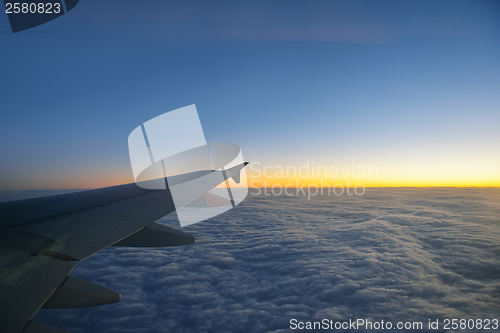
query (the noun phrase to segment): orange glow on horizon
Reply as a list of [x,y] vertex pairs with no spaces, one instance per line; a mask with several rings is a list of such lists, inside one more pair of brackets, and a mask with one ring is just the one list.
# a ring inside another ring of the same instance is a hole
[[[245,181],[249,188],[261,188],[277,186],[286,187],[335,187],[333,186],[353,187],[357,185],[374,188],[379,187],[500,187],[500,172],[486,172],[479,174],[466,174],[462,175],[450,172],[446,174],[442,172],[419,174],[409,172],[397,174],[389,174],[385,173],[373,174],[369,177],[356,177],[351,174],[344,178],[340,173],[339,177],[299,177],[299,174],[295,177],[274,177],[269,172],[266,177],[262,173],[259,178],[249,169],[246,176],[241,178],[241,183],[237,184],[231,178],[229,181],[232,188],[242,187]],[[26,181],[13,190],[32,189],[92,189],[126,184],[134,182],[133,176],[127,172],[117,172],[112,174],[106,173],[96,175],[88,173],[76,176],[68,174],[46,177],[35,182],[31,181]],[[227,185],[223,182],[218,187],[224,189]]]
[[[298,181],[295,179],[264,179],[248,178],[248,188],[271,188],[275,186],[294,188],[303,186],[304,188],[311,187],[329,187],[340,186],[353,188],[357,185],[367,188],[404,187],[455,187],[459,188],[476,187],[496,187],[500,188],[500,180],[492,181],[462,181],[458,182],[454,181],[443,181],[439,182],[431,181],[407,181],[401,180],[355,181],[347,180],[325,181],[321,182],[316,180],[302,179]],[[130,181],[115,179],[113,180],[108,179],[104,180],[99,180],[80,182],[81,181],[65,182],[60,182],[47,186],[38,187],[38,189],[82,189],[87,190],[127,184],[131,183]],[[226,188],[226,184],[223,183],[216,188]],[[234,187],[232,183],[231,188],[244,187],[237,184]]]
[[269,188],[274,186],[289,187],[307,187],[311,186],[316,187],[333,187],[336,185],[346,187],[355,187],[356,185],[375,188],[378,187],[500,187],[500,179],[492,180],[486,179],[464,180],[444,179],[400,179],[396,178],[392,179],[383,178],[375,179],[353,179],[343,178],[339,179],[295,178],[268,178],[262,177],[256,178],[248,177],[248,188],[256,187]]

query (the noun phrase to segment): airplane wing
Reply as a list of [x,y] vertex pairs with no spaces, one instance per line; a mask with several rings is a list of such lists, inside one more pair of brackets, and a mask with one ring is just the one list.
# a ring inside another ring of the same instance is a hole
[[[119,301],[121,296],[117,293],[101,286],[68,275],[78,262],[111,245],[122,246],[175,246],[195,243],[195,237],[174,229],[153,222],[176,210],[170,190],[158,190],[144,189],[135,183],[81,192],[9,202],[0,203],[0,331],[7,333],[29,333],[38,332],[55,333],[64,331],[30,320],[40,308],[68,308],[83,307],[106,304]],[[221,171],[210,171],[202,177],[194,176],[202,180],[207,191],[220,183]],[[224,178],[238,177],[240,171],[247,163],[222,171]],[[188,204],[206,193],[187,193],[183,204]],[[188,179],[193,177],[182,175],[178,179]]]

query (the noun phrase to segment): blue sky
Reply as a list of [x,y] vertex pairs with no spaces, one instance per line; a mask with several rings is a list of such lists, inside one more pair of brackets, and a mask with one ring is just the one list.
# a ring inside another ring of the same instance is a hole
[[6,14],[0,16],[0,37],[2,44],[0,71],[1,88],[0,189],[100,187],[133,180],[128,156],[127,136],[136,126],[162,113],[195,103],[208,141],[231,141],[240,145],[247,160],[272,165],[302,165],[309,159],[327,165],[352,163],[378,165],[387,184],[412,185],[428,179],[424,185],[441,185],[436,179],[450,174],[450,180],[466,178],[471,181],[462,185],[500,185],[500,133],[500,7],[493,1],[255,1],[249,2],[209,1],[94,1],[86,0],[58,20],[12,35]]

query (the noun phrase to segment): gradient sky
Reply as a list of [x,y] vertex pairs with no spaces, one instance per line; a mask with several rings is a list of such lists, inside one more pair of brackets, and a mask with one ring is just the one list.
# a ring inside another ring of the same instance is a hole
[[[128,135],[138,125],[162,113],[195,103],[208,141],[238,142],[246,160],[261,163],[248,170],[254,178],[265,166],[299,166],[310,165],[343,168],[377,166],[379,176],[360,180],[349,176],[323,180],[331,184],[350,180],[369,186],[500,186],[500,5],[493,1],[116,1],[82,0],[71,12],[47,24],[12,35],[6,13],[0,16],[0,110],[0,189],[73,188],[94,188],[133,181],[127,146]],[[291,179],[275,177],[268,182],[286,184]],[[316,183],[321,180],[311,176],[300,182]]]

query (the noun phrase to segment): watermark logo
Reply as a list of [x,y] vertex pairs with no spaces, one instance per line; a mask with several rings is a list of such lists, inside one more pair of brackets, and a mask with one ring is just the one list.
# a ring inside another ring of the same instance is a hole
[[133,130],[129,136],[128,143],[130,157],[133,174],[137,185],[143,188],[157,190],[169,190],[176,208],[178,218],[181,226],[185,226],[202,221],[220,214],[236,206],[247,196],[248,192],[244,160],[239,146],[235,144],[226,142],[213,142],[207,144],[195,105],[190,105],[161,115],[147,121]]
[[13,33],[29,29],[55,19],[63,15],[71,10],[78,4],[79,0],[55,0],[35,1],[31,0],[27,1],[16,2],[8,0],[4,0],[5,8],[5,12],[8,16]]
[[351,196],[361,196],[365,194],[365,181],[371,179],[378,178],[378,167],[373,165],[369,166],[359,165],[354,164],[345,166],[341,165],[315,165],[315,162],[307,160],[303,165],[297,166],[293,165],[283,166],[278,165],[274,166],[267,165],[263,167],[260,162],[252,162],[249,167],[250,169],[249,180],[250,188],[254,190],[249,193],[252,195],[279,196],[283,195],[288,196],[305,196],[309,199],[315,196],[331,195],[338,196],[344,195]]

